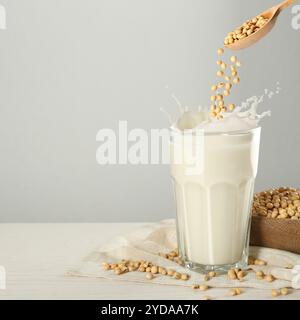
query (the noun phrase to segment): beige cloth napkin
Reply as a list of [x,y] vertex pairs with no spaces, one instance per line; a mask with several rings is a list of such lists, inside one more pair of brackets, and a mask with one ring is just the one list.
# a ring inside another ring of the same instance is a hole
[[[204,275],[190,271],[169,260],[163,258],[157,255],[158,252],[168,253],[176,247],[176,233],[174,220],[165,220],[158,223],[147,224],[131,233],[126,235],[120,236],[114,239],[109,243],[98,250],[91,252],[88,256],[84,258],[80,267],[67,273],[68,275],[90,277],[104,278],[114,280],[137,282],[149,282],[145,277],[145,273],[136,272],[132,272],[121,275],[116,275],[111,271],[106,271],[101,267],[102,262],[116,262],[122,259],[139,260],[146,260],[166,268],[171,268],[181,272],[186,272],[192,277],[187,281],[176,280],[166,276],[156,275],[151,282],[162,285],[191,286],[193,284],[202,284]],[[233,280],[228,280],[226,275],[221,275],[214,278],[209,281],[209,286],[214,287],[226,288],[235,287],[248,287],[262,289],[278,289],[284,287],[292,287],[295,289],[300,289],[300,256],[287,252],[273,249],[258,247],[250,247],[250,255],[268,261],[268,266],[261,267],[253,266],[253,269],[263,270],[267,274],[273,274],[278,280],[271,283],[260,280],[256,280],[254,272],[249,272],[243,281]],[[295,265],[294,269],[290,270],[285,268],[289,264]]]

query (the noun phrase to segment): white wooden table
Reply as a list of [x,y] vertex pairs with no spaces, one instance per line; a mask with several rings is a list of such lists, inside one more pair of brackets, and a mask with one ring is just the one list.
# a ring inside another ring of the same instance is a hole
[[[64,276],[65,272],[79,263],[82,257],[112,238],[120,234],[129,232],[140,225],[136,223],[103,224],[92,223],[94,224],[0,224],[0,264],[6,268],[7,282],[6,290],[0,290],[0,299],[151,299],[191,299],[199,300],[202,294],[194,291],[189,288],[179,287],[167,287],[150,284],[127,283],[120,281],[111,281],[100,279],[68,277]],[[270,299],[270,291],[247,289],[238,299],[266,299]],[[236,299],[227,295],[228,290],[222,289],[211,289],[208,294],[215,299]],[[294,291],[285,299],[300,299],[300,291]],[[283,296],[277,299],[284,299]]]

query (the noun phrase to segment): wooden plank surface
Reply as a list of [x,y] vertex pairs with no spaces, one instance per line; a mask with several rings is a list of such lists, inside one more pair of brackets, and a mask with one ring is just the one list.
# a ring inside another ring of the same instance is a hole
[[[199,300],[203,294],[187,288],[178,288],[148,284],[127,283],[120,281],[110,281],[102,279],[64,277],[64,273],[69,269],[77,265],[83,257],[91,251],[117,235],[133,230],[141,224],[128,223],[116,224],[0,224],[0,265],[5,267],[7,275],[7,290],[0,290],[0,299],[125,299],[192,299]],[[215,299],[270,299],[270,291],[247,289],[240,297],[229,297],[226,289],[213,289],[205,293]],[[287,297],[281,297],[277,299],[300,299],[300,291],[295,291]]]

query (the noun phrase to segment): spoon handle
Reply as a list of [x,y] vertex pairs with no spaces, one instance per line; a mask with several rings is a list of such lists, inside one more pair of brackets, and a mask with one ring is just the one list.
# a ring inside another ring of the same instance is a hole
[[295,2],[295,0],[286,0],[284,1],[280,4],[278,6],[278,10],[279,10],[281,11],[285,9],[289,6]]

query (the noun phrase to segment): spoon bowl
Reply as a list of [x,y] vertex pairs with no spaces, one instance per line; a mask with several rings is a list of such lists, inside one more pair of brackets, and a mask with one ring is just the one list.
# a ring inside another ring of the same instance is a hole
[[277,19],[280,13],[290,5],[296,1],[294,0],[285,0],[285,1],[276,6],[273,7],[261,13],[260,16],[265,17],[263,18],[268,19],[268,21],[264,26],[254,33],[251,34],[251,35],[237,41],[231,44],[225,45],[225,47],[231,50],[241,50],[249,47],[253,45],[259,41],[263,38],[272,30],[275,25],[277,21]]

